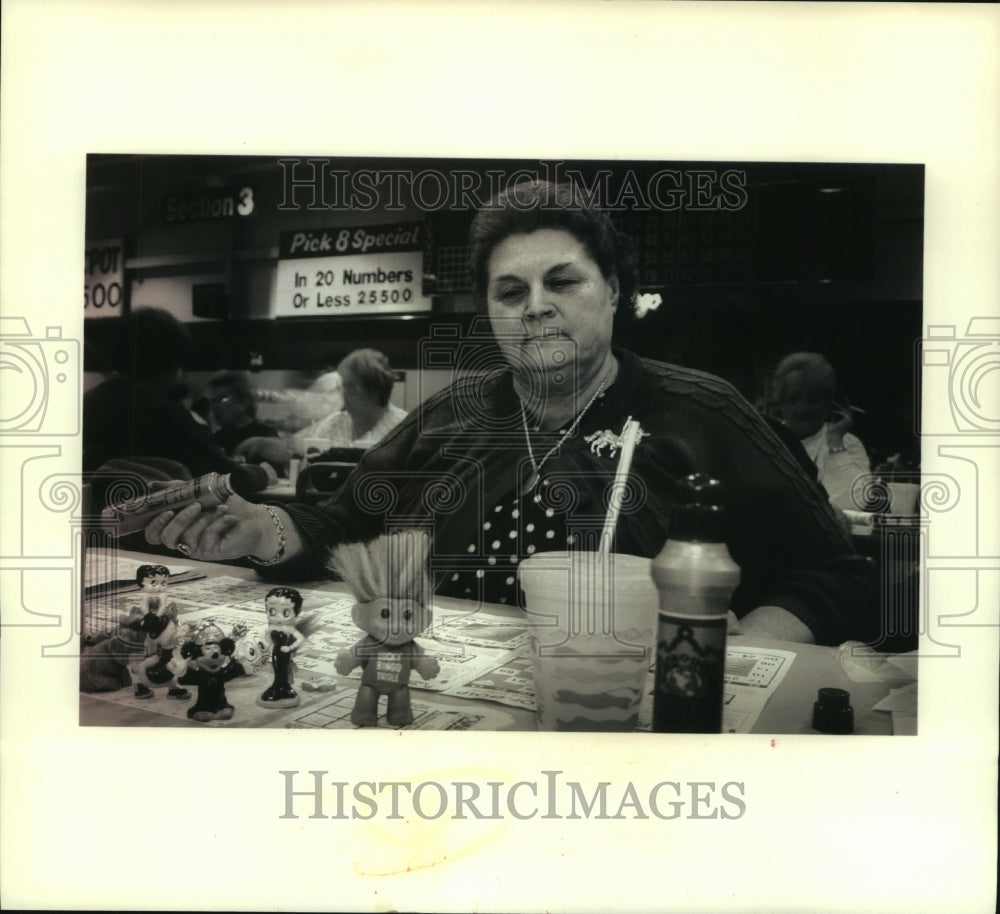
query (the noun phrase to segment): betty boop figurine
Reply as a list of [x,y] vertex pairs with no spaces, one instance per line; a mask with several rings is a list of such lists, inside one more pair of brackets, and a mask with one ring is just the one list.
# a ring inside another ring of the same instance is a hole
[[293,687],[293,654],[306,640],[313,627],[307,618],[300,618],[302,598],[298,591],[289,587],[275,587],[268,592],[265,599],[269,636],[272,643],[272,663],[274,678],[272,685],[258,697],[257,704],[262,707],[277,708],[297,707],[300,702],[300,697]]
[[145,659],[131,669],[137,681],[135,697],[143,699],[152,698],[155,688],[167,687],[167,697],[182,700],[190,698],[190,692],[178,685],[177,680],[185,671],[186,665],[180,657],[178,649],[177,609],[175,603],[166,601],[165,594],[169,580],[169,570],[165,565],[145,564],[137,568],[136,583],[140,587],[141,617],[141,631],[145,633]]

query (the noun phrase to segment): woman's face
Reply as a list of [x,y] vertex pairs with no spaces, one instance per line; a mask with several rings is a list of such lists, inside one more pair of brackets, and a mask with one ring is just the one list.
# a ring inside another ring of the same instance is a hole
[[784,423],[798,438],[803,439],[815,434],[827,420],[831,407],[830,398],[826,390],[812,383],[800,372],[791,372],[785,380],[777,403],[779,416]]
[[230,390],[221,389],[210,395],[209,407],[213,419],[217,426],[224,429],[235,428],[247,422],[251,417],[245,401],[237,394]]
[[346,411],[353,414],[370,404],[370,397],[357,375],[349,369],[342,368],[337,370],[342,379],[342,388],[343,406]]
[[510,235],[495,246],[488,261],[487,305],[493,331],[504,355],[515,371],[543,372],[557,383],[573,383],[578,370],[597,369],[603,364],[611,345],[613,319],[618,297],[617,281],[606,279],[578,239],[566,230],[540,229],[529,234]]

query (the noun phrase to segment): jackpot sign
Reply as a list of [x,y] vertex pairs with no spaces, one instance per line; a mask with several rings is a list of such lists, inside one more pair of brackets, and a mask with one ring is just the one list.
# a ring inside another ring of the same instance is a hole
[[314,317],[324,315],[388,314],[430,310],[431,300],[422,294],[423,255],[426,227],[423,222],[288,231],[280,234],[274,313],[275,317]]
[[124,244],[122,238],[103,241],[88,242],[85,247],[84,302],[85,318],[117,317],[122,314],[125,294],[124,265]]

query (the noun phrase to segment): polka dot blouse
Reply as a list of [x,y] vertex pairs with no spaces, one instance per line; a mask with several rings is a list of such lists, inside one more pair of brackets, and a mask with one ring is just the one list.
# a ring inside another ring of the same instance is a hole
[[480,555],[483,560],[480,568],[449,572],[439,588],[439,592],[458,597],[502,604],[523,605],[517,578],[519,562],[535,553],[573,548],[576,536],[567,532],[567,515],[546,504],[544,493],[549,481],[543,479],[535,491],[503,500],[487,511],[480,531],[481,543],[469,542],[466,552],[470,555]]

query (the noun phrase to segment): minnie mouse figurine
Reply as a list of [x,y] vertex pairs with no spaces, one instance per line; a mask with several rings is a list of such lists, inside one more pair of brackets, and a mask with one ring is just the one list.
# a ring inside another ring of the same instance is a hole
[[202,629],[193,640],[186,642],[180,649],[181,656],[187,663],[187,671],[180,682],[197,686],[197,700],[187,711],[188,718],[201,722],[232,719],[235,709],[226,698],[225,685],[229,680],[245,673],[241,664],[231,659],[236,645],[232,638],[223,636],[218,626],[211,624]]

